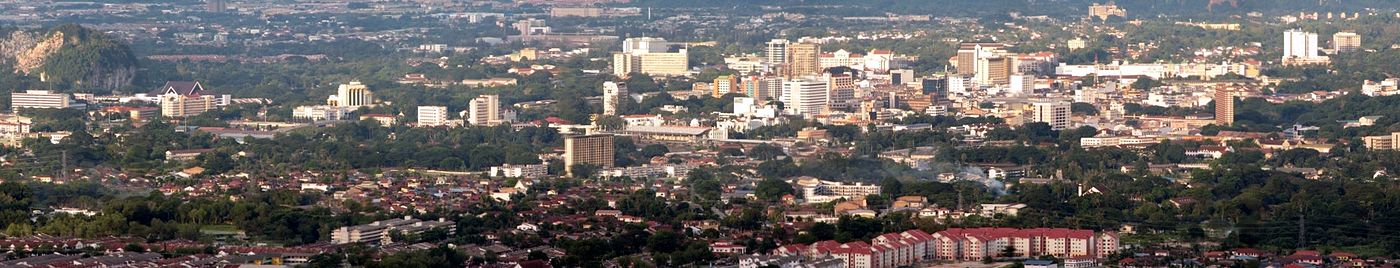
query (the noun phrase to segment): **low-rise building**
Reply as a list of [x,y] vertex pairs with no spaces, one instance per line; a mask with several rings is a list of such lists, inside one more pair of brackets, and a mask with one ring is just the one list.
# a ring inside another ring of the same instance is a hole
[[377,221],[367,224],[337,228],[332,233],[332,242],[336,244],[363,243],[375,245],[386,245],[394,243],[391,233],[399,233],[405,235],[416,235],[429,230],[441,228],[453,233],[456,227],[454,222],[439,219],[438,221],[424,221],[405,216],[405,218]]

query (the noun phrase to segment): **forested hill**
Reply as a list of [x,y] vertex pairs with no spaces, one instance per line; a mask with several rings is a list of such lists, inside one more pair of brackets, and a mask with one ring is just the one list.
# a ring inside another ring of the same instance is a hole
[[54,84],[53,88],[68,91],[103,92],[122,88],[130,85],[136,73],[137,59],[127,46],[120,41],[101,33],[76,25],[69,24],[42,31],[16,31],[4,36],[0,48],[5,64],[14,68],[13,72]]
[[[849,1],[845,0],[716,0],[704,1],[682,0],[638,0],[629,5],[664,8],[677,7],[695,8],[700,7],[733,8],[737,10],[749,10],[741,7],[768,6],[799,7],[804,6],[844,6],[856,8],[836,9],[826,9],[828,13],[846,15],[881,15],[887,12],[899,14],[929,14],[937,16],[983,16],[991,14],[1004,14],[1014,11],[1027,15],[1084,16],[1092,3],[1108,3],[1108,0],[928,0],[924,1],[886,0]],[[1366,9],[1393,10],[1397,8],[1394,0],[1324,0],[1320,6],[1318,0],[1120,0],[1115,3],[1126,9],[1129,16],[1154,16],[1159,14],[1176,16],[1197,17],[1226,16],[1258,11],[1268,14],[1290,13],[1302,11],[1323,12],[1361,12]]]

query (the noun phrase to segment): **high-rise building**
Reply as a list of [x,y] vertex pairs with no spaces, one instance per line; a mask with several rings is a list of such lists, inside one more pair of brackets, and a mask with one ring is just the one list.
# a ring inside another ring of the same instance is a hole
[[327,105],[336,106],[350,107],[369,106],[373,105],[375,101],[373,92],[369,90],[367,86],[358,81],[353,81],[348,84],[343,84],[339,85],[336,95],[329,96],[327,100]]
[[206,0],[206,12],[223,12],[227,10],[226,0]]
[[989,57],[979,58],[976,64],[975,79],[980,83],[986,85],[1006,85],[1009,81],[1009,77],[1014,73],[1013,60],[1006,57],[997,56],[995,57]]
[[847,109],[852,108],[855,100],[855,91],[856,87],[854,78],[849,74],[833,74],[827,73],[822,76],[825,78],[827,87],[827,106],[833,109]]
[[602,86],[603,96],[603,115],[619,115],[625,108],[626,98],[628,98],[628,89],[625,83],[621,82],[605,81]]
[[629,38],[623,41],[624,47],[623,52],[617,52],[613,54],[613,75],[620,77],[625,77],[632,73],[641,73],[650,75],[669,76],[682,76],[688,74],[688,58],[686,49],[681,49],[676,52],[668,52],[670,44],[663,39],[645,37],[643,38]]
[[1233,124],[1235,115],[1235,107],[1233,91],[1227,87],[1217,87],[1214,92],[1215,114],[1215,124],[1219,126],[1230,126]]
[[466,122],[472,125],[495,125],[502,122],[502,117],[500,110],[499,95],[481,95],[471,100],[467,114]]
[[30,90],[23,92],[17,92],[11,93],[11,104],[13,111],[17,112],[22,108],[47,109],[82,108],[86,106],[73,100],[70,94],[53,92],[44,90]]
[[1062,130],[1070,127],[1071,107],[1071,102],[1060,100],[1045,100],[1032,102],[1032,114],[1029,118],[1031,122],[1041,122],[1046,123],[1050,126],[1052,130]]
[[160,95],[160,103],[162,115],[166,117],[182,117],[195,116],[207,111],[214,109],[216,105],[214,96],[208,95],[193,95],[189,96],[174,94]]
[[448,111],[446,106],[418,106],[417,115],[417,126],[441,126],[448,125]]
[[1095,18],[1102,20],[1106,20],[1111,17],[1126,17],[1126,11],[1120,8],[1116,4],[1110,1],[1108,4],[1102,4],[1094,3],[1089,8],[1089,16]]
[[1295,29],[1293,30],[1287,30],[1284,34],[1284,52],[1282,60],[1285,65],[1320,64],[1329,62],[1328,57],[1318,55],[1318,34]]
[[790,114],[807,116],[821,114],[827,106],[828,94],[827,81],[817,77],[804,77],[785,81],[782,87],[782,98],[785,110]]
[[765,55],[765,61],[771,66],[776,66],[786,62],[786,52],[789,41],[784,39],[774,39],[766,43]]
[[1333,35],[1333,47],[1335,51],[1339,53],[1357,51],[1361,46],[1361,37],[1357,34],[1353,32],[1338,32]]
[[1006,51],[1004,44],[996,43],[962,43],[957,53],[957,60],[953,62],[958,74],[969,75],[978,83],[982,85],[1004,85],[1009,82],[1008,77],[1016,72],[1015,60],[1010,53]]
[[819,59],[820,53],[820,45],[813,43],[792,43],[787,45],[787,50],[785,55],[784,72],[787,77],[794,77],[816,75],[821,72]]
[[765,101],[772,97],[764,76],[746,76],[739,79],[739,92],[760,102]]
[[737,79],[733,76],[727,75],[722,75],[714,78],[712,85],[713,90],[711,96],[717,98],[721,97],[726,94],[739,92]]
[[613,136],[606,134],[600,134],[598,135],[579,135],[566,137],[564,141],[565,152],[564,155],[566,173],[572,174],[574,165],[579,164],[589,164],[597,166],[599,168],[611,168],[614,164],[614,156],[615,150]]

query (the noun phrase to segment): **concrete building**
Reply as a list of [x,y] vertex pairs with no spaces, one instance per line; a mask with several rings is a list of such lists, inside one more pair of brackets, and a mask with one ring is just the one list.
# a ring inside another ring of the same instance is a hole
[[1037,101],[1032,103],[1032,113],[1028,121],[1033,122],[1040,122],[1047,123],[1054,130],[1062,130],[1071,127],[1070,121],[1071,111],[1071,103],[1067,101],[1057,100],[1048,100],[1044,101]]
[[160,103],[162,115],[166,117],[185,117],[198,115],[202,113],[216,108],[216,104],[214,96],[206,95],[196,95],[190,96],[170,94],[160,96]]
[[1120,8],[1114,3],[1110,1],[1109,3],[1103,4],[1094,3],[1089,8],[1089,17],[1096,18],[1102,20],[1106,20],[1111,17],[1125,17],[1126,13],[1124,9]]
[[597,166],[599,168],[610,168],[614,166],[614,156],[615,152],[613,135],[600,134],[598,135],[579,135],[566,137],[564,143],[565,150],[564,157],[564,161],[566,173],[572,174],[574,165],[581,164],[589,164]]
[[821,72],[819,57],[821,49],[819,44],[812,43],[791,43],[786,46],[786,53],[784,56],[783,72],[786,77],[793,77],[817,75]]
[[465,121],[472,125],[496,125],[504,122],[500,109],[499,95],[481,95],[471,100],[469,104],[469,108],[466,114]]
[[1362,137],[1363,142],[1368,149],[1373,150],[1400,150],[1400,139],[1400,132],[1394,132],[1389,135],[1371,136]]
[[788,114],[808,116],[821,114],[827,106],[828,94],[827,82],[819,78],[811,77],[804,77],[783,82],[781,99],[785,106],[785,109]]
[[745,76],[738,79],[738,92],[755,99],[759,101],[765,101],[771,99],[775,94],[772,93],[773,89],[769,87],[768,78],[761,76]]
[[625,110],[626,101],[628,97],[628,88],[624,82],[605,81],[602,86],[603,98],[603,115],[618,115]]
[[711,84],[712,88],[711,96],[717,98],[721,97],[726,94],[739,92],[737,79],[733,76],[729,75],[722,75],[715,78]]
[[1332,40],[1334,50],[1338,53],[1353,52],[1359,50],[1361,46],[1361,36],[1353,32],[1338,32],[1333,35]]
[[825,73],[823,76],[826,81],[827,89],[827,107],[833,109],[850,109],[857,105],[855,97],[856,86],[854,77],[849,74],[835,74]]
[[1295,29],[1285,31],[1284,36],[1284,47],[1282,60],[1285,65],[1293,65],[1324,64],[1330,62],[1329,57],[1318,55],[1318,34]]
[[623,41],[623,52],[614,53],[612,65],[614,76],[625,77],[632,73],[640,73],[657,76],[683,76],[688,74],[688,58],[686,49],[681,49],[676,52],[668,52],[670,43],[660,38],[641,37],[643,38],[629,38]]
[[1235,115],[1235,108],[1234,95],[1231,89],[1227,87],[1217,87],[1214,92],[1215,112],[1215,124],[1218,126],[1230,126],[1233,124]]
[[790,42],[784,39],[774,39],[766,43],[765,52],[764,56],[767,63],[771,66],[775,66],[780,65],[786,62],[787,47]]
[[361,225],[342,227],[332,231],[332,243],[337,244],[364,243],[374,245],[387,245],[395,243],[391,237],[390,233],[395,232],[407,235],[419,234],[432,229],[447,229],[449,234],[455,233],[456,226],[454,222],[442,220],[434,221],[424,221],[405,216],[404,218],[379,221]]
[[1014,248],[1015,257],[1029,257],[1049,255],[1059,258],[1104,258],[1118,251],[1119,242],[1117,234],[1109,232],[1097,234],[1090,230],[1082,230],[1054,228],[1017,229],[1007,228],[951,228],[933,234],[935,251],[934,260],[979,261],[986,257],[998,256],[1006,247]]
[[323,105],[315,105],[313,106],[299,106],[294,108],[292,116],[294,119],[312,121],[341,120],[347,120],[354,109],[350,107]]
[[353,81],[348,84],[340,84],[337,90],[337,94],[329,96],[327,100],[327,105],[336,106],[351,107],[372,106],[375,102],[373,92],[369,90],[367,86],[358,81]]
[[86,107],[85,104],[75,101],[70,94],[41,90],[28,90],[24,92],[17,92],[11,93],[11,104],[13,112],[17,112],[22,109],[60,109],[69,108],[82,109]]
[[418,106],[417,113],[417,126],[444,126],[449,124],[447,107],[443,106]]

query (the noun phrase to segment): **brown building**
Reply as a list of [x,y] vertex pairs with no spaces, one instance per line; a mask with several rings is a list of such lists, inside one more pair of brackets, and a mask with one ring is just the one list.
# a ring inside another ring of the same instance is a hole
[[1235,111],[1234,95],[1231,89],[1227,87],[1216,87],[1214,96],[1215,108],[1215,121],[1217,126],[1228,126],[1232,125],[1234,121]]
[[787,77],[794,77],[801,76],[816,75],[821,72],[819,60],[820,50],[820,45],[812,43],[792,43],[787,45],[785,58],[784,71]]
[[576,164],[589,164],[594,165],[600,168],[610,168],[614,166],[614,152],[615,154],[613,135],[601,134],[599,135],[581,135],[566,137],[564,143],[565,150],[564,159],[566,172],[572,174],[572,167]]

